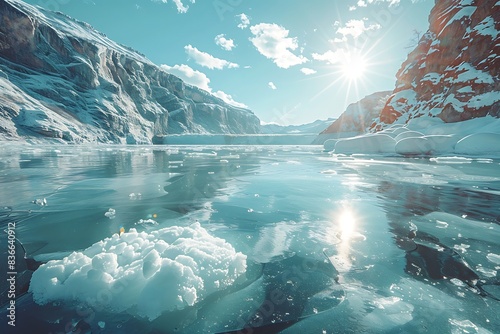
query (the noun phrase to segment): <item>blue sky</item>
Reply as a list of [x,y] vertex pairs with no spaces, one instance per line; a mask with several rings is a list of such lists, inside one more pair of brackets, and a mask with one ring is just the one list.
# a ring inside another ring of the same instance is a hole
[[373,92],[394,89],[395,75],[410,49],[415,30],[425,32],[428,26],[428,16],[435,1],[429,0],[226,0],[87,0],[80,1],[62,0],[29,0],[28,3],[60,11],[90,24],[114,40],[138,50],[166,70],[237,105],[249,107],[264,123],[300,124],[338,116],[352,103]]

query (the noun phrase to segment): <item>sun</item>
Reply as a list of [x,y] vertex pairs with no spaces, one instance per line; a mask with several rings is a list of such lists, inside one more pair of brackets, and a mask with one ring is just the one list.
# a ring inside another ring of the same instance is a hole
[[340,69],[343,77],[350,81],[356,81],[363,78],[365,74],[367,67],[367,63],[365,58],[360,55],[352,54],[345,54],[343,59],[340,64]]

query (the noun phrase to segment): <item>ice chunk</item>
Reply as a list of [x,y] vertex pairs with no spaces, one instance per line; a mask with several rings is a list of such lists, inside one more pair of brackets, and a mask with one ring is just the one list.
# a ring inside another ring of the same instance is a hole
[[115,209],[111,208],[104,214],[104,215],[110,219],[114,219],[116,215],[116,213]]
[[45,206],[47,205],[47,201],[46,198],[41,198],[43,199],[36,199],[31,202],[33,203],[40,206]]
[[178,310],[193,305],[213,293],[228,287],[241,275],[246,271],[246,256],[238,252],[225,240],[212,236],[198,222],[188,227],[172,226],[148,233],[137,232],[134,228],[120,236],[116,234],[97,243],[81,252],[74,252],[61,260],[52,260],[41,266],[33,275],[30,287],[35,303],[46,304],[55,301],[79,301],[106,308],[115,312],[127,311],[135,315],[154,320],[164,312]]
[[490,262],[500,265],[500,255],[492,253],[488,253],[490,254],[487,254],[487,258]]

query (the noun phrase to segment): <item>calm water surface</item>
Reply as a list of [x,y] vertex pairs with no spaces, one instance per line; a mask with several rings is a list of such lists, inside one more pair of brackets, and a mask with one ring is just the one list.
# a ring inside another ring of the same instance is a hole
[[[294,283],[299,288],[290,290],[295,298],[277,311],[302,320],[289,322],[284,328],[272,327],[266,332],[301,333],[500,333],[500,285],[500,160],[457,157],[413,158],[371,156],[338,156],[326,153],[318,146],[204,146],[135,147],[123,146],[59,146],[55,147],[2,145],[0,149],[0,199],[2,230],[9,222],[16,221],[16,235],[30,257],[42,262],[62,258],[71,252],[81,250],[124,229],[152,230],[170,226],[187,226],[197,221],[214,236],[224,239],[248,257],[248,263],[262,266],[254,281],[264,280],[267,288],[284,286],[278,281],[289,268],[302,268]],[[16,330],[8,332],[67,333],[80,319],[86,319],[93,333],[206,333],[233,330],[244,324],[236,313],[227,313],[229,308],[242,313],[238,301],[251,299],[256,310],[261,304],[250,285],[245,284],[196,305],[152,323],[125,313],[113,313],[106,309],[65,303],[37,306],[28,293],[17,297]],[[324,266],[334,267],[334,291],[325,285],[318,288],[315,278],[325,274]],[[279,318],[265,315],[262,325],[280,323]],[[6,326],[5,307],[2,307],[2,328]],[[115,210],[114,220],[106,214],[110,208]],[[152,218],[158,225],[143,223]],[[2,273],[6,272],[5,263],[1,263]]]

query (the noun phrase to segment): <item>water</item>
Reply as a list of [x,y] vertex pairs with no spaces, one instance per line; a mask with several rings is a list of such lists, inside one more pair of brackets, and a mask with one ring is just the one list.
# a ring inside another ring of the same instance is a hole
[[[247,274],[232,287],[201,300],[192,307],[166,314],[152,322],[131,315],[134,311],[113,312],[103,301],[99,305],[66,300],[36,306],[30,293],[16,296],[16,327],[7,326],[5,307],[2,308],[2,327],[11,332],[67,333],[80,320],[85,320],[94,333],[195,333],[224,332],[253,324],[245,332],[258,332],[257,326],[269,325],[264,332],[303,333],[500,333],[500,289],[498,285],[500,266],[500,161],[495,159],[454,157],[410,158],[371,156],[337,156],[326,153],[318,146],[167,146],[149,147],[99,146],[5,146],[0,146],[0,200],[2,229],[6,229],[8,222],[16,222],[15,232],[30,258],[43,262],[64,257],[120,232],[120,228],[149,232],[171,226],[189,226],[197,222],[212,235],[225,240],[248,258]],[[289,299],[277,302],[270,297],[271,290],[284,292]],[[24,278],[18,277],[18,285],[28,282],[31,272],[27,270]],[[18,272],[27,266],[18,257]],[[2,272],[7,272],[6,261],[2,260]]]

